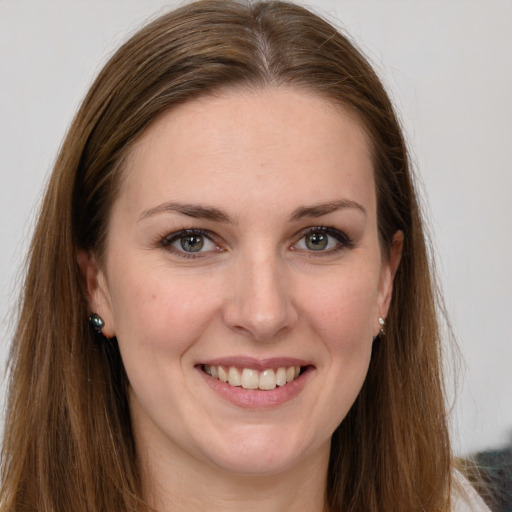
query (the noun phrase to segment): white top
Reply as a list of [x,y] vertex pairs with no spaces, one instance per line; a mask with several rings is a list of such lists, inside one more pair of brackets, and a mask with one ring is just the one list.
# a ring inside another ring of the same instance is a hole
[[491,512],[490,510],[476,491],[467,480],[466,478],[462,476],[459,472],[455,472],[455,490],[453,495],[454,499],[454,505],[453,512]]

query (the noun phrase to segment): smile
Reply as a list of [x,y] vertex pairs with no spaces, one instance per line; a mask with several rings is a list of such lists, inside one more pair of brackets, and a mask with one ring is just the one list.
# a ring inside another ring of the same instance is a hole
[[204,364],[202,369],[205,373],[213,378],[230,385],[234,387],[240,387],[250,390],[272,390],[292,382],[301,375],[301,366],[294,366],[282,367],[259,370],[251,368],[239,368],[234,366],[208,365]]

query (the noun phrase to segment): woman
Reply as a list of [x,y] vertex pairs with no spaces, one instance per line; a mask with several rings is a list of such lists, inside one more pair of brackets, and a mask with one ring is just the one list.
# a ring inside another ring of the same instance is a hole
[[10,392],[3,455],[1,510],[159,510],[238,510],[377,511],[453,510],[453,474],[443,397],[435,293],[403,138],[390,102],[372,68],[342,34],[308,11],[287,3],[257,3],[251,6],[225,0],[196,2],[159,18],[136,34],[111,58],[90,90],[69,131],[52,175],[32,244],[21,313],[12,353]]

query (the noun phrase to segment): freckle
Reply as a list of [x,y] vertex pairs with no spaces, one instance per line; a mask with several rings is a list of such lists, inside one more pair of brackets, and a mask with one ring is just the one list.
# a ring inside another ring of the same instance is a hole
[[154,294],[152,294],[152,299],[156,299],[156,295]]

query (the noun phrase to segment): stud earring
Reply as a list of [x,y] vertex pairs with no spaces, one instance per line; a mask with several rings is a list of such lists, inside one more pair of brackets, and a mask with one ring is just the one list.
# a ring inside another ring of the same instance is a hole
[[380,317],[379,317],[378,321],[381,326],[380,331],[380,335],[384,335],[386,334],[385,327],[386,323],[384,318]]
[[102,332],[102,328],[104,327],[105,323],[103,319],[97,314],[96,313],[92,313],[88,319],[90,326],[99,334],[103,333]]

